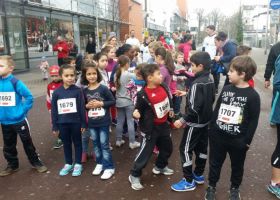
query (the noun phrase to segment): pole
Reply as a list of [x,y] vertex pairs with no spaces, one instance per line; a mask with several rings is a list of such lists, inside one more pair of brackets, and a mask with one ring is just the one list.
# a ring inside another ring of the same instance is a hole
[[98,16],[97,1],[98,0],[94,0],[94,7],[95,5],[94,9],[96,9],[95,15],[96,21],[96,31],[97,41],[96,39],[97,45],[97,49],[100,50],[100,46],[99,35],[99,29]]
[[269,18],[269,14],[270,0],[266,0],[268,1],[267,4],[267,12],[266,27],[265,42],[265,49],[264,54],[267,55],[267,48],[268,44],[267,46],[268,32],[268,26],[269,22],[268,24]]
[[145,27],[147,30],[148,26],[148,19],[147,6],[147,0],[145,0]]

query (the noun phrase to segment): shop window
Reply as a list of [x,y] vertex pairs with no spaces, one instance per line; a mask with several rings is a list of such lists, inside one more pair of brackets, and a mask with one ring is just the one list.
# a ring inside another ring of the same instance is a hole
[[4,17],[1,17],[0,15],[0,55],[7,54],[7,48],[5,40],[4,27],[4,22],[3,24],[4,20]]

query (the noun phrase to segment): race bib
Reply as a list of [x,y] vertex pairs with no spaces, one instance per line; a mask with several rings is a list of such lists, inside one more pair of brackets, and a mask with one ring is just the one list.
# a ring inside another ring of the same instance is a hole
[[101,107],[99,108],[90,109],[88,112],[88,117],[90,118],[101,117],[105,116],[105,112],[104,108]]
[[159,118],[159,119],[164,117],[170,110],[170,106],[168,97],[166,97],[164,101],[161,102],[154,105],[155,113],[156,111],[157,118]]
[[218,121],[223,122],[229,124],[239,124],[239,120],[241,112],[241,108],[239,107],[223,104],[222,103],[219,110]]
[[52,96],[54,92],[54,90],[50,90],[50,99],[52,99]]
[[58,110],[58,114],[62,114],[75,113],[77,112],[76,99],[74,98],[70,98],[66,99],[59,99],[57,102]]
[[16,104],[15,96],[15,92],[0,92],[0,106],[15,106]]

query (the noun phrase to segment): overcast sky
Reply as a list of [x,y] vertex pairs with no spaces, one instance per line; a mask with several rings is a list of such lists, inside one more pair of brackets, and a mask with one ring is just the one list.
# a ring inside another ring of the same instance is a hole
[[189,12],[190,13],[197,8],[203,8],[205,11],[207,13],[216,8],[217,8],[225,15],[231,15],[238,10],[240,3],[243,4],[265,4],[270,0],[187,0],[188,4],[188,8]]

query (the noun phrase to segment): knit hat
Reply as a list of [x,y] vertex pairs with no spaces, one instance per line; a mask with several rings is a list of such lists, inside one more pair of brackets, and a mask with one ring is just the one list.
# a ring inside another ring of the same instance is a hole
[[59,66],[55,65],[53,65],[49,68],[49,72],[50,76],[55,75],[57,75],[58,77],[59,73],[59,68],[60,70]]

